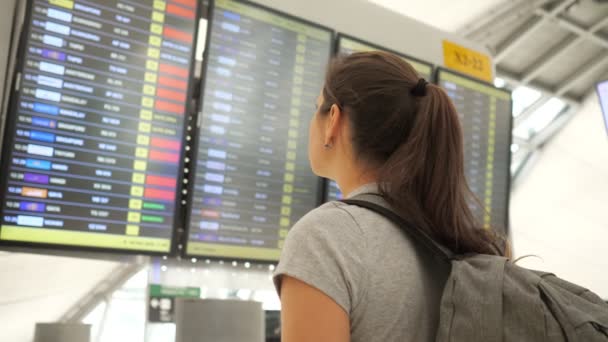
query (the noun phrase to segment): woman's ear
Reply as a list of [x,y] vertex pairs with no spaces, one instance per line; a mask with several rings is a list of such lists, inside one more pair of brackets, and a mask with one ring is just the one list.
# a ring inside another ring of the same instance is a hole
[[330,145],[334,143],[336,139],[340,136],[340,128],[343,118],[343,113],[339,106],[334,103],[330,108],[327,121],[324,140],[324,144],[328,144]]

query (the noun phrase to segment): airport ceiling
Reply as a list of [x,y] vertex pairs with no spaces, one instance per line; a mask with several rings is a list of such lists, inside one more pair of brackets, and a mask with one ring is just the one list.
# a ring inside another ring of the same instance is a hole
[[608,75],[608,2],[599,0],[466,0],[454,2],[448,2],[444,0],[430,0],[425,2],[392,0],[369,0],[372,2],[444,30],[456,33],[468,39],[486,46],[492,53],[497,66],[497,74],[506,78],[516,85],[529,85],[543,91],[564,97],[579,103],[589,92],[601,77]]
[[518,170],[533,153],[544,146],[580,109],[580,105],[586,97],[593,94],[595,83],[608,77],[608,0],[469,0],[457,1],[431,0],[423,2],[408,0],[369,0],[372,2],[439,28],[456,34],[487,47],[493,56],[496,65],[497,85],[506,86],[513,90],[514,116],[513,173],[517,174]]

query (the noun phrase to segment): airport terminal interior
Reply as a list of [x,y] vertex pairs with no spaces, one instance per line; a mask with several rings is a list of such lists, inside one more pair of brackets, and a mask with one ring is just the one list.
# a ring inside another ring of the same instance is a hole
[[[379,50],[394,53],[413,66],[420,77],[444,89],[458,111],[464,137],[464,172],[469,185],[482,207],[472,213],[484,227],[505,233],[519,266],[548,271],[584,287],[608,301],[608,55],[608,1],[598,0],[139,0],[1,0],[0,25],[0,314],[2,342],[92,342],[281,341],[281,302],[272,280],[291,227],[305,214],[324,203],[344,198],[337,183],[314,175],[308,161],[309,124],[332,56]],[[217,338],[238,331],[252,332],[246,339]]]

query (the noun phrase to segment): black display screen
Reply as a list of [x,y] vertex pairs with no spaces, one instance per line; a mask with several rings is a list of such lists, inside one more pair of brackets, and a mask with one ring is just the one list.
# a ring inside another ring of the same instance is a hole
[[[431,81],[433,73],[433,68],[432,64],[425,62],[419,60],[377,45],[345,35],[339,33],[337,41],[337,53],[349,55],[356,52],[377,51],[384,51],[393,53],[399,56],[413,67],[421,78],[425,78],[427,81]],[[332,180],[328,180],[328,184],[326,192],[326,200],[328,201],[341,199],[343,195],[340,190],[338,184]]]
[[277,260],[289,227],[319,203],[321,181],[311,171],[307,157],[308,125],[314,111],[315,102],[322,86],[326,67],[330,57],[333,37],[332,31],[281,13],[242,1],[217,0],[213,7],[206,54],[207,60],[197,146],[195,174],[191,182],[186,254],[261,260]]
[[508,223],[508,210],[510,187],[510,150],[512,131],[512,104],[510,91],[497,88],[492,85],[441,68],[437,74],[437,83],[445,90],[454,103],[462,121],[464,140],[464,158],[465,172],[468,183],[472,191],[481,202],[481,207],[476,204],[471,204],[474,213],[480,222],[487,228],[491,227],[506,230]]
[[197,0],[153,0],[139,1],[105,0],[34,0],[29,2],[20,50],[21,54],[16,90],[12,95],[3,153],[3,164],[0,240],[20,244],[73,246],[152,253],[170,253],[176,216],[176,199],[182,178],[183,140],[189,95],[198,6]]

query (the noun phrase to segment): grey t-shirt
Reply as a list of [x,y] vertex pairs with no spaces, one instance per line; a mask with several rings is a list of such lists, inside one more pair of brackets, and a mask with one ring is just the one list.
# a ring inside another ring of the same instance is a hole
[[[320,290],[331,298],[350,315],[351,342],[434,341],[436,330],[438,325],[440,297],[448,274],[448,269],[424,250],[418,246],[395,225],[383,217],[366,209],[337,202],[329,202],[310,212],[294,225],[287,236],[278,267],[275,272],[275,284],[280,294],[281,275],[287,275],[300,280]],[[364,193],[377,193],[376,184],[369,184],[354,191],[349,197]]]

